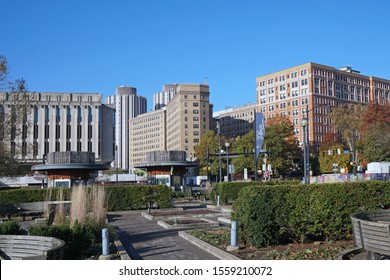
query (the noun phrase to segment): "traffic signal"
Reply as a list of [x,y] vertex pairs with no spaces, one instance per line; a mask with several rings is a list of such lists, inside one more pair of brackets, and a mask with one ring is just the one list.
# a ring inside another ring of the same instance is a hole
[[244,150],[244,156],[247,157],[248,155],[248,150],[246,147]]

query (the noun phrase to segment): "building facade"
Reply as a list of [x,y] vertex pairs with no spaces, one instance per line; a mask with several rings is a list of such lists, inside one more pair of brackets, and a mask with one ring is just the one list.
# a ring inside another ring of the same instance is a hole
[[201,84],[178,84],[176,88],[176,92],[172,99],[161,109],[155,111],[140,115],[130,121],[130,132],[129,136],[130,140],[130,167],[133,167],[141,163],[145,162],[147,153],[158,151],[184,151],[188,160],[194,160],[196,156],[194,148],[200,141],[202,135],[206,132],[211,129],[212,113],[212,106],[209,102],[209,86]]
[[343,104],[367,104],[371,102],[382,104],[390,101],[390,80],[369,76],[361,75],[359,71],[354,70],[350,67],[344,67],[340,69],[311,62],[262,76],[256,78],[257,92],[257,102],[258,110],[262,112],[267,120],[278,115],[288,116],[293,123],[296,136],[300,143],[303,143],[303,130],[301,124],[302,118],[306,117],[306,110],[308,110],[308,127],[310,144],[316,146],[324,140],[325,135],[329,132],[335,132],[331,124],[331,120],[326,107],[329,106],[337,106]]
[[159,151],[166,151],[166,107],[161,109],[157,110],[140,115],[138,117],[134,118],[129,121],[130,133],[129,139],[130,141],[130,166],[132,167],[145,161],[148,152]]
[[162,108],[166,106],[171,99],[173,98],[177,91],[177,88],[178,84],[166,84],[165,86],[164,84],[162,91],[155,94],[154,93],[153,100],[153,106],[154,110],[157,110]]
[[224,110],[218,111],[213,113],[213,128],[216,132],[217,128],[217,123],[219,123],[220,131],[221,135],[231,138],[242,137],[250,131],[254,129],[255,111],[257,107],[257,103],[251,103],[243,106],[235,107]]
[[129,144],[129,133],[130,129],[129,125],[129,121],[137,116],[147,112],[147,102],[146,98],[142,96],[138,96],[136,88],[132,87],[123,86],[116,88],[115,98],[111,97],[105,100],[111,102],[111,106],[115,107],[115,156],[116,158],[115,167],[119,168],[123,170],[129,170],[130,162],[129,153],[130,149]]
[[208,85],[202,84],[180,84],[177,88],[177,92],[170,102],[166,105],[167,111],[167,126],[166,130],[167,140],[167,151],[185,151],[188,157],[196,157],[194,147],[200,142],[201,136],[211,128],[212,114],[212,106],[209,102],[209,98],[210,94]]
[[[80,151],[95,153],[96,161],[103,162],[109,162],[113,161],[114,117],[114,111],[101,103],[103,95],[95,93],[26,93],[23,97],[17,93],[0,93],[0,117],[2,122],[15,119],[13,124],[11,120],[10,134],[6,128],[2,130],[3,135],[2,140],[6,145],[10,145],[11,152],[18,160],[29,163],[42,162],[44,156],[51,152]],[[24,114],[17,118],[16,114]],[[22,105],[21,98],[24,100]]]

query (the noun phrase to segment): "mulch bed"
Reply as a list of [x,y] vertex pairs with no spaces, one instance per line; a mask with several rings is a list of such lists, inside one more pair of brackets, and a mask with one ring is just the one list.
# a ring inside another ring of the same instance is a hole
[[196,224],[200,224],[204,223],[203,224],[207,223],[206,221],[202,220],[185,219],[179,219],[181,220],[171,221],[166,221],[164,222],[170,225],[178,224],[179,225]]
[[168,211],[156,212],[152,212],[150,215],[154,217],[169,216],[177,216],[188,215],[192,215],[209,214],[216,213],[215,211],[207,209],[202,209],[204,210],[192,210],[174,211]]

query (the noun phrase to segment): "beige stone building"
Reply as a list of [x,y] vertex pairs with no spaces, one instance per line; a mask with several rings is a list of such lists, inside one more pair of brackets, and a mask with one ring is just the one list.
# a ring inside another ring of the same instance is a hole
[[186,151],[188,157],[195,157],[194,152],[194,148],[200,141],[202,135],[210,129],[210,127],[212,116],[212,106],[209,102],[209,86],[201,84],[180,84],[177,88],[177,92],[170,102],[166,105],[167,111],[167,150],[179,150]]
[[146,160],[146,153],[156,151],[185,151],[188,160],[195,159],[194,147],[200,142],[201,136],[211,128],[212,112],[212,106],[209,102],[209,86],[205,84],[178,84],[176,90],[175,94],[163,109],[140,115],[130,121],[130,165],[134,166]]
[[213,113],[213,129],[217,131],[217,122],[220,126],[220,134],[230,138],[235,138],[239,136],[243,136],[250,131],[254,129],[254,123],[255,115],[254,113],[257,107],[257,103],[250,103],[245,105],[231,108],[224,110],[218,111]]
[[166,107],[158,110],[139,115],[138,117],[134,118],[129,121],[130,133],[129,142],[130,140],[130,166],[132,167],[145,161],[146,152],[155,151],[166,151]]
[[361,104],[367,104],[371,102],[382,104],[386,102],[390,102],[390,80],[369,76],[361,75],[359,71],[354,70],[350,67],[344,67],[340,69],[311,62],[262,76],[256,78],[257,92],[257,100],[258,110],[264,113],[266,120],[278,115],[285,115],[289,117],[293,123],[296,135],[301,144],[303,140],[303,130],[301,124],[301,120],[306,114],[306,110],[308,107],[309,133],[310,145],[316,145],[322,142],[326,133],[333,131],[330,118],[327,114],[327,105],[336,106],[344,103]]

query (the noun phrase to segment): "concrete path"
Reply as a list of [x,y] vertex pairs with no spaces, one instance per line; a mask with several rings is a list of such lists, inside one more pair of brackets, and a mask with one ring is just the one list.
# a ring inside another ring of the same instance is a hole
[[158,225],[156,221],[151,221],[141,216],[141,213],[137,212],[123,212],[119,213],[113,213],[109,215],[109,222],[111,225],[119,228],[119,238],[123,246],[131,259],[140,260],[213,260],[218,258],[187,241],[178,235],[178,230],[166,229]]

